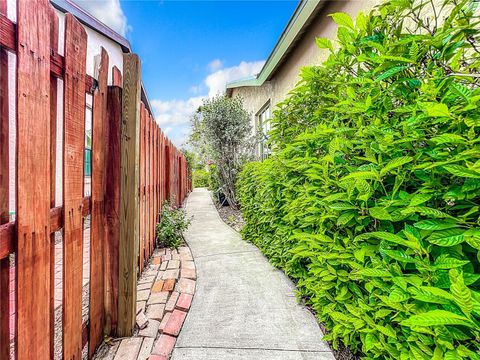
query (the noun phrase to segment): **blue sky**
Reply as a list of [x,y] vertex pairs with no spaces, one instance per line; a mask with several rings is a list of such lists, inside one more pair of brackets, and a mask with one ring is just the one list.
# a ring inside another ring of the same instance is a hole
[[75,0],[78,4],[118,32],[124,35],[131,43],[134,52],[141,55],[143,78],[157,121],[168,135],[177,145],[181,145],[188,135],[190,114],[201,104],[202,98],[224,92],[225,81],[230,81],[257,73],[270,53],[297,5],[297,1],[122,1],[116,0],[94,1]]

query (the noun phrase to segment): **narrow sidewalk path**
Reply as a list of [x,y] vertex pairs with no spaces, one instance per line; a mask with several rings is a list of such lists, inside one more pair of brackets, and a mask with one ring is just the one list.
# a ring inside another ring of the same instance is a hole
[[256,247],[242,240],[239,234],[229,227],[220,219],[208,191],[204,189],[195,189],[188,198],[186,207],[189,216],[193,216],[192,224],[185,234],[185,238],[191,249],[197,270],[197,286],[192,305],[174,348],[172,360],[182,359],[263,360],[289,360],[306,359],[333,360],[334,356],[326,343],[321,340],[323,335],[313,315],[306,309],[297,304],[294,291],[295,287],[282,272],[272,267]]

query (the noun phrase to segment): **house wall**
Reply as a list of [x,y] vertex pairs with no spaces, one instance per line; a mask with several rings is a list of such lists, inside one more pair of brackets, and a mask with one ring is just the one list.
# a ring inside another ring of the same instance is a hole
[[[88,27],[84,26],[88,35],[87,52],[87,59],[86,70],[87,74],[97,78],[97,74],[95,67],[98,63],[98,57],[101,47],[105,48],[109,56],[109,69],[116,65],[123,74],[123,52],[120,45],[98,32]],[[15,93],[16,95],[15,82],[16,56],[13,54],[9,54],[9,152],[9,193],[10,203],[9,207],[12,214],[15,210],[15,170],[16,166],[15,153],[15,146],[16,142],[15,135],[15,116],[16,112],[15,105]],[[63,120],[63,80],[58,79],[57,106],[57,130],[56,175],[56,206],[61,206],[63,203],[62,190],[62,174]],[[54,10],[59,18],[59,38],[58,51],[60,55],[64,55],[64,44],[65,14],[60,11]],[[91,130],[91,111],[92,97],[90,94],[86,94],[86,131]],[[16,0],[7,0],[7,17],[14,22],[16,21]],[[85,178],[85,195],[90,195],[90,178]],[[108,85],[112,84],[112,74],[110,70],[108,77]]]
[[266,82],[261,86],[240,87],[232,89],[232,96],[240,95],[244,101],[244,107],[251,115],[252,126],[255,128],[256,122],[256,116],[259,110],[270,100],[272,111],[278,103],[285,99],[298,82],[300,69],[304,66],[319,64],[326,60],[329,54],[327,50],[318,48],[315,42],[316,37],[334,38],[338,27],[328,15],[337,12],[345,12],[349,14],[354,18],[359,11],[367,12],[376,4],[380,2],[379,0],[367,0],[365,1],[332,1],[326,2],[324,6],[319,12],[303,34],[301,38],[287,56],[287,58],[276,72],[271,80]]

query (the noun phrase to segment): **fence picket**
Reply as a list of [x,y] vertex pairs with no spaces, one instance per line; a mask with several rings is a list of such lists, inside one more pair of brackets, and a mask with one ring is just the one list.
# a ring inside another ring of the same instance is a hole
[[[50,183],[50,208],[55,208],[56,185],[56,148],[57,126],[57,101],[58,79],[51,75],[50,78],[50,170],[51,174]],[[55,310],[55,266],[50,266],[50,352],[54,354]],[[52,51],[56,52],[58,47],[58,42],[59,36],[58,32],[59,26],[59,21],[58,17],[53,9],[50,9],[51,28],[50,29],[50,46]],[[55,232],[50,233],[50,257],[52,262],[55,263]]]
[[122,108],[121,157],[121,196],[120,219],[119,266],[119,283],[118,322],[117,335],[122,336],[131,336],[135,322],[136,306],[137,260],[139,244],[139,207],[138,203],[139,195],[139,151],[140,95],[141,91],[140,78],[140,60],[136,54],[123,54],[124,63]]
[[105,221],[105,215],[106,165],[105,161],[107,125],[107,95],[108,91],[107,84],[109,64],[109,58],[106,51],[102,46],[100,57],[100,63],[98,69],[98,89],[94,92],[93,99],[92,148],[92,190],[91,201],[92,205],[91,226],[90,255],[90,296],[89,319],[90,330],[89,347],[89,356],[92,356],[96,348],[103,341],[104,319],[104,276],[105,272],[104,253]]
[[145,204],[146,200],[145,183],[145,173],[146,169],[145,164],[145,148],[146,150],[145,135],[146,128],[145,121],[145,107],[143,102],[141,103],[140,118],[140,174],[139,179],[140,185],[139,189],[140,197],[139,201],[140,209],[139,239],[140,243],[139,252],[139,264],[140,272],[144,271],[143,270],[145,254],[144,252],[145,246]]
[[65,21],[65,61],[64,84],[64,132],[63,151],[66,155],[63,159],[64,226],[63,241],[63,356],[66,359],[80,358],[82,350],[82,299],[83,239],[83,224],[82,207],[84,183],[83,179],[84,173],[83,164],[85,137],[85,92],[79,84],[83,84],[86,71],[86,56],[87,34],[82,25],[71,15],[67,14]]
[[[15,358],[19,360],[30,359],[51,359],[57,351],[55,338],[55,292],[60,290],[56,287],[55,256],[62,255],[63,321],[61,336],[63,340],[62,359],[79,359],[86,342],[90,358],[106,334],[122,336],[131,335],[135,323],[137,276],[155,249],[155,225],[159,220],[163,201],[168,199],[174,204],[181,204],[188,190],[185,160],[156,124],[148,105],[141,105],[140,59],[134,54],[124,54],[122,70],[112,66],[112,86],[107,86],[108,55],[102,47],[98,81],[86,73],[88,37],[83,25],[72,15],[65,14],[64,56],[58,50],[59,15],[48,0],[17,0],[17,15],[16,24],[6,16],[8,1],[0,0],[0,21],[2,28],[0,49],[0,359],[10,358],[10,340],[15,339]],[[92,197],[84,197],[85,93],[93,94]],[[89,321],[82,324],[83,264],[83,217],[91,215]],[[9,169],[10,124],[15,124],[16,140],[16,220],[9,221],[9,188],[13,179]],[[16,90],[8,80],[8,51],[17,55]],[[63,110],[62,154],[57,154],[57,107]],[[62,189],[57,189],[57,155],[63,159]],[[63,229],[62,254],[55,253],[55,232]],[[8,99],[16,91],[16,123],[11,117]],[[10,266],[10,255],[16,254],[14,271]],[[62,199],[55,198],[56,190],[62,190]],[[63,93],[58,93],[61,83],[58,79],[63,79]],[[12,313],[14,303],[18,308]],[[9,323],[14,319],[14,329]],[[58,107],[57,98],[63,103]],[[56,206],[59,199],[63,205]]]
[[148,251],[148,256],[150,257],[153,251],[153,236],[154,218],[153,214],[154,198],[153,187],[154,189],[153,182],[153,170],[154,136],[154,123],[151,114],[149,114],[150,143],[149,154],[149,228]]
[[34,353],[37,360],[52,358],[49,336],[44,335],[50,333],[50,268],[51,264],[50,251],[50,76],[50,5],[48,0],[41,0],[33,2],[22,0],[17,2],[17,38],[18,42],[17,65],[17,163],[22,165],[17,168],[17,214],[16,293],[16,302],[17,306],[16,319],[17,337],[16,356],[19,360],[30,359]]
[[[105,322],[105,333],[113,335],[116,333],[117,322],[118,282],[118,259],[120,228],[120,221],[119,217],[120,209],[120,170],[121,162],[120,153],[122,90],[119,86],[109,86],[108,90],[107,105],[108,145],[106,157],[107,173],[105,204],[106,230],[105,244],[106,276],[106,294],[105,311],[106,315]],[[116,83],[121,83],[121,75],[120,74],[120,81]]]
[[[9,222],[9,123],[9,116],[8,93],[9,88],[8,79],[8,55],[6,50],[0,48],[0,226]],[[10,309],[10,290],[9,286],[10,278],[10,268],[9,257],[0,260],[0,359],[8,359],[10,351],[10,336],[9,321],[11,312]],[[0,13],[6,15],[7,11],[7,4],[2,0],[0,3]]]

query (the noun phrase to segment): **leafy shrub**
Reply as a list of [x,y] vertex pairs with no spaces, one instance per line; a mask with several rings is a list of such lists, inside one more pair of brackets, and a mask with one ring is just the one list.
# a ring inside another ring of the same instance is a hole
[[212,164],[210,165],[209,166],[209,190],[216,192],[217,191],[222,187],[221,183],[219,170],[217,166],[218,165]]
[[194,171],[192,175],[193,179],[193,186],[194,188],[199,187],[208,187],[210,174],[207,171],[199,169]]
[[191,220],[187,218],[185,210],[180,208],[175,208],[171,206],[166,202],[162,205],[162,213],[160,221],[156,227],[157,242],[160,247],[177,248],[182,244],[183,240],[182,232],[186,230],[190,224]]
[[448,0],[433,9],[432,4],[400,0],[386,3],[368,15],[358,14],[355,25],[348,15],[339,13],[331,15],[339,26],[337,37],[339,48],[335,51],[329,39],[318,39],[316,44],[332,53],[322,66],[303,69],[301,83],[274,114],[271,145],[276,151],[267,161],[246,165],[238,181],[239,197],[246,224],[242,232],[245,238],[254,243],[279,267],[297,281],[300,293],[307,298],[330,332],[326,337],[337,347],[339,340],[368,359],[479,359],[480,317],[479,253],[480,247],[479,210],[480,194],[480,123],[478,75],[480,57],[478,47],[479,30],[475,2]]
[[236,182],[240,171],[245,163],[252,159],[255,142],[251,132],[250,116],[243,107],[243,100],[239,97],[232,98],[220,95],[209,99],[205,99],[192,118],[192,133],[190,137],[190,143],[202,153],[208,154],[210,159],[214,161],[217,167],[216,175],[221,185],[223,193],[232,207],[236,209],[238,205],[236,197]]

